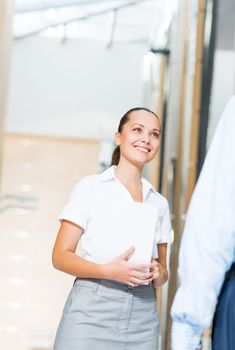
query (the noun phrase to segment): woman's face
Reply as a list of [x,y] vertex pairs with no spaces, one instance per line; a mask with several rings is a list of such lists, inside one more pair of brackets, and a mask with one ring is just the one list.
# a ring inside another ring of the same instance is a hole
[[124,158],[130,162],[139,166],[143,166],[154,158],[158,151],[160,146],[160,136],[161,130],[160,123],[157,117],[153,114],[143,110],[132,112],[129,116],[129,121],[125,124],[121,133],[116,133],[115,138],[116,143],[120,145],[121,157],[120,159]]

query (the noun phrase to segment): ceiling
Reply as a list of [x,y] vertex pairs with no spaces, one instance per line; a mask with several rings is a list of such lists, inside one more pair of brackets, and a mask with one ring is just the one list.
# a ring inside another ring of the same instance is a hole
[[89,39],[102,40],[108,45],[114,42],[145,42],[149,40],[150,32],[160,27],[164,26],[164,21],[168,22],[176,8],[178,0],[16,0],[16,10],[14,18],[14,35],[15,39],[22,39],[28,36],[41,34],[40,35],[65,39]]

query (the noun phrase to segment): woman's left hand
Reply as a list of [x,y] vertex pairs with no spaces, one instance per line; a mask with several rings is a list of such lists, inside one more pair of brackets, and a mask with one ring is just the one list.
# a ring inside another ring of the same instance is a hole
[[168,277],[168,272],[166,266],[164,266],[153,258],[152,257],[150,268],[150,272],[152,272],[154,273],[153,280],[152,280],[155,287],[157,287],[161,286],[167,281]]

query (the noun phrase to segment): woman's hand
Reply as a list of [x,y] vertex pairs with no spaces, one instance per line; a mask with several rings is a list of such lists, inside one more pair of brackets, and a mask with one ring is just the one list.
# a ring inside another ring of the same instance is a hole
[[161,286],[167,281],[168,277],[168,272],[166,266],[164,266],[153,258],[152,259],[150,268],[150,272],[154,273],[153,274],[153,283],[155,287],[157,287]]
[[147,272],[150,268],[151,264],[132,264],[128,262],[128,260],[134,252],[134,247],[132,247],[109,263],[104,265],[106,272],[107,278],[121,282],[131,286],[137,286],[145,284],[151,282],[153,278],[154,274],[153,272]]

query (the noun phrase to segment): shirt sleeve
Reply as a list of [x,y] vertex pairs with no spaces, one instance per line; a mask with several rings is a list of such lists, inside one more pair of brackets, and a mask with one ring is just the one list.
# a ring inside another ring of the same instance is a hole
[[231,151],[235,149],[235,140],[234,136],[235,124],[234,112],[235,108],[235,96],[227,106],[222,116],[208,152],[188,210],[180,251],[179,266],[180,286],[174,299],[171,314],[173,321],[171,340],[171,350],[178,350],[195,349],[199,346],[200,338],[204,330],[210,326],[212,319],[216,302],[223,283],[226,272],[234,261],[235,255],[235,174],[235,158]]
[[171,243],[172,239],[171,234],[171,221],[170,216],[168,203],[166,199],[162,197],[164,201],[163,203],[164,203],[161,215],[160,214],[160,219],[156,228],[155,239],[157,244],[160,243]]
[[90,187],[87,178],[83,178],[80,182],[76,184],[71,194],[67,203],[64,208],[59,217],[59,221],[66,220],[73,222],[81,227],[85,230],[90,216]]

